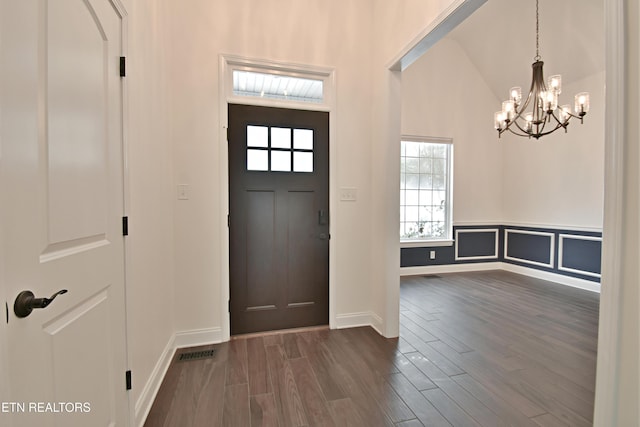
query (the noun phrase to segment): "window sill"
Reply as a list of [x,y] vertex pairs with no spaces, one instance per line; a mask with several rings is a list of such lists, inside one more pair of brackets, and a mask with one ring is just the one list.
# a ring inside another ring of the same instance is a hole
[[451,246],[455,243],[453,239],[441,239],[437,240],[400,240],[400,248],[424,247],[432,247]]

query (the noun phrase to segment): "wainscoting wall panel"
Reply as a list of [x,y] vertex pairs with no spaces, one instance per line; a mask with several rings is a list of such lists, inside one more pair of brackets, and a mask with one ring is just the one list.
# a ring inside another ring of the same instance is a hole
[[455,234],[455,240],[458,244],[455,245],[455,260],[494,260],[499,258],[499,242],[500,228],[492,228],[490,229],[456,229]]
[[[601,258],[602,236],[600,232],[565,229],[542,228],[506,225],[486,225],[470,226],[454,226],[454,242],[452,246],[432,246],[401,248],[401,267],[418,267],[441,266],[493,262],[499,262],[599,283]],[[431,258],[432,252],[436,258]]]
[[551,232],[546,232],[508,228],[504,228],[504,240],[505,244],[504,259],[506,260],[528,264],[553,269],[555,262],[554,256],[555,252],[555,234]]
[[559,269],[566,272],[570,272],[600,278],[601,255],[602,237],[559,234]]

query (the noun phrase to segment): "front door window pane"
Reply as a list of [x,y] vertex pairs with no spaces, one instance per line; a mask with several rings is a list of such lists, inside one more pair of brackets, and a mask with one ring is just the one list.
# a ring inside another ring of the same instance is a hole
[[313,152],[294,152],[294,172],[313,172]]
[[282,148],[287,149],[291,148],[291,128],[279,128],[273,127],[275,128],[271,128],[271,148]]
[[269,171],[268,162],[268,151],[264,150],[248,149],[247,152],[247,170],[252,171]]
[[288,151],[271,151],[271,170],[281,172],[291,172],[291,153]]
[[249,125],[247,128],[247,147],[268,147],[268,127],[260,126],[253,126]]
[[313,130],[309,129],[294,129],[294,149],[307,150],[313,150]]

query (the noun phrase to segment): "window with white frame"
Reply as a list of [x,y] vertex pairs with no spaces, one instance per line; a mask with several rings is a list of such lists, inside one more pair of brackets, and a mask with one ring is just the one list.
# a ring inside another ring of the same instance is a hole
[[451,221],[452,213],[452,193],[451,189],[452,167],[452,144],[450,139],[405,137],[401,140],[400,221],[400,237],[402,241],[431,240],[450,240],[452,231]]

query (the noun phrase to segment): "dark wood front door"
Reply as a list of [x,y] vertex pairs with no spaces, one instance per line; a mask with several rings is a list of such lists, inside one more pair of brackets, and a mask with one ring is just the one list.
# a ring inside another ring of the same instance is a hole
[[231,104],[229,108],[229,124],[230,272],[230,309],[231,333],[235,334],[328,324],[329,194],[328,170],[329,166],[329,113]]

